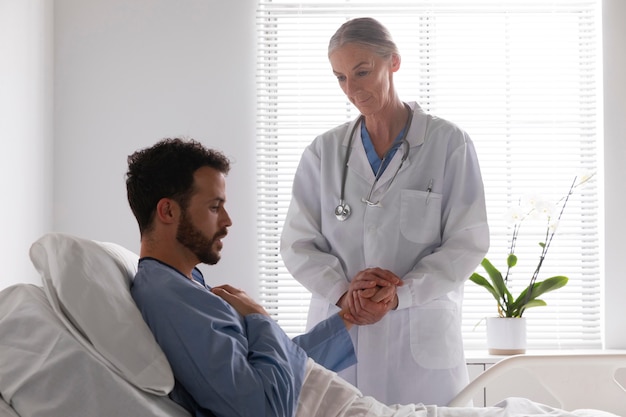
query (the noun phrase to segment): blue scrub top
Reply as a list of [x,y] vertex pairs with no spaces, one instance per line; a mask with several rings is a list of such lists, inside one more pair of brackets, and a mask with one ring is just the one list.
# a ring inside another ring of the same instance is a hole
[[[379,177],[383,173],[398,149],[401,145],[401,140],[404,134],[406,127],[402,129],[402,130],[394,140],[394,143],[382,160],[376,152],[370,136],[366,128],[365,123],[361,123],[361,132],[362,142],[369,162],[375,176]],[[381,164],[383,165],[381,169]]]

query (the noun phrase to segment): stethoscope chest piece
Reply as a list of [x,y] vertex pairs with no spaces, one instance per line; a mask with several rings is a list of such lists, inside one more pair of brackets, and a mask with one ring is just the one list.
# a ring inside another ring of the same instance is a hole
[[341,201],[337,207],[335,209],[335,214],[336,218],[340,221],[344,221],[349,217],[351,213],[351,209],[349,205],[342,201]]

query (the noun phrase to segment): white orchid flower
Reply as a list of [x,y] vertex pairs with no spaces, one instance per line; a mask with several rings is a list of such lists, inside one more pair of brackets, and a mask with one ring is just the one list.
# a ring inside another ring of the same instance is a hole
[[507,224],[511,226],[518,224],[524,219],[527,214],[527,210],[523,209],[519,204],[518,206],[510,207],[505,214],[504,219]]
[[556,231],[559,225],[560,221],[558,218],[550,218],[550,220],[548,224],[548,227],[549,233],[553,235]]
[[549,220],[553,218],[556,207],[554,203],[547,200],[538,201],[535,207],[535,216],[533,217],[543,220]]

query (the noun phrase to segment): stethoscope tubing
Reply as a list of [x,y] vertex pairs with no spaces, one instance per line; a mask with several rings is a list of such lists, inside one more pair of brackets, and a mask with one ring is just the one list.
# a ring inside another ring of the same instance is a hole
[[[349,138],[348,145],[344,159],[339,204],[335,209],[335,215],[339,221],[343,221],[347,219],[351,213],[350,207],[345,201],[345,191],[348,169],[348,164],[357,127],[363,122],[364,116],[360,115],[351,130]],[[404,103],[409,112],[408,119],[402,137],[399,142],[401,147],[407,147],[403,151],[402,160],[401,158],[400,166],[393,175],[391,182],[395,179],[402,165],[409,155],[410,145],[406,139],[413,117],[413,111],[408,104]],[[378,172],[376,173],[375,180],[371,188],[367,199],[362,200],[369,205],[376,205],[376,203],[371,203],[370,199],[375,186],[379,179],[383,170],[379,168]],[[381,168],[392,151],[397,150],[395,143],[384,155],[381,164]]]
[[393,183],[404,162],[407,158],[410,150],[410,145],[407,140],[403,137],[400,141],[395,143],[386,153],[383,158],[375,176],[375,179],[372,185],[368,194],[367,198],[362,198],[362,202],[363,202],[371,206],[379,206],[379,201],[375,203],[371,201],[371,197],[373,193],[374,189],[380,178],[383,172],[383,167],[387,159],[391,153],[394,149],[396,150],[400,147],[402,147],[402,157],[399,165],[394,174],[389,182],[389,186]]

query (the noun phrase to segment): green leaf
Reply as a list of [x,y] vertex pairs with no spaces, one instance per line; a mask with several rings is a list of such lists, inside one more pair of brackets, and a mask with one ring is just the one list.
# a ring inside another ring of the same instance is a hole
[[[546,302],[540,299],[534,299],[525,304],[521,302],[514,304],[514,307],[511,308],[511,317],[522,317],[524,312],[528,308],[542,306],[546,306],[547,304]],[[520,300],[519,296],[517,300]]]
[[517,257],[515,254],[512,253],[508,255],[507,260],[507,266],[510,268],[514,267],[517,263],[518,258]]
[[543,306],[547,306],[547,303],[544,301],[540,299],[536,299],[531,301],[524,306],[525,309],[533,307]]
[[[488,274],[491,281],[491,283],[479,274],[473,274],[474,279],[470,278],[473,281],[486,288],[493,296],[497,301],[500,313],[507,315],[508,313],[508,306],[512,301],[512,296],[506,286],[502,277],[502,275],[491,263],[487,258],[484,258],[481,265]],[[484,284],[490,284],[488,286]]]
[[482,286],[483,287],[489,291],[498,302],[500,298],[500,295],[488,281],[481,275],[477,273],[473,273],[470,277],[469,279],[478,285]]
[[544,301],[536,299],[541,295],[560,288],[567,284],[568,278],[564,276],[554,276],[543,281],[534,283],[532,287],[532,291],[531,295],[527,300],[527,294],[529,290],[529,287],[523,290],[517,298],[512,304],[510,308],[516,312],[516,316],[521,317],[525,309],[531,307],[546,305]]
[[543,248],[545,248],[546,245],[545,242],[539,242],[539,246]]
[[566,285],[569,279],[565,276],[553,276],[555,277],[548,278],[541,282],[535,283],[533,287],[532,295],[531,299],[536,298],[543,294],[560,288]]
[[503,298],[504,294],[508,292],[501,273],[495,268],[487,258],[484,258],[480,265],[485,269],[486,273],[487,272],[495,290],[497,291],[499,298]]
[[[480,264],[488,274],[489,280],[477,273],[473,273],[470,278],[471,281],[485,288],[494,298],[497,301],[500,315],[506,317],[522,317],[524,311],[528,308],[547,305],[546,302],[538,298],[541,295],[560,288],[567,284],[568,278],[564,276],[556,276],[537,282],[523,290],[519,296],[515,299],[507,288],[502,275],[498,269],[485,257]],[[509,254],[507,261],[509,267],[515,266],[518,258],[513,254]],[[532,288],[531,295],[527,298],[527,294]]]

